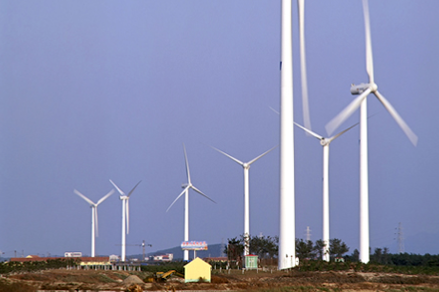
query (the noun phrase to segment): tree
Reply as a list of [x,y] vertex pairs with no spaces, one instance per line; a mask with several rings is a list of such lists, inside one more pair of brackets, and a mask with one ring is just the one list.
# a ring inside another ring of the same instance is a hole
[[351,255],[349,255],[345,256],[345,260],[347,260],[353,262],[358,262],[359,260],[359,252],[356,248]]
[[228,244],[225,251],[229,260],[240,261],[242,255],[244,250],[244,244],[243,246],[242,238],[240,239],[239,240],[236,236],[235,238],[229,239],[228,240]]
[[296,239],[296,256],[300,258],[299,259],[303,260],[304,259],[311,259],[315,258],[316,255],[315,248],[312,241],[308,240],[309,241],[305,241],[302,239]]
[[349,251],[349,247],[343,242],[339,239],[335,239],[330,239],[330,244],[329,248],[330,258],[342,257],[343,255]]
[[262,236],[261,237],[255,236],[250,236],[250,248],[249,250],[251,254],[259,255],[257,256],[262,259],[265,258],[272,258],[276,256],[278,252],[278,237]]
[[[262,236],[249,236],[249,253],[257,255],[261,259],[277,257],[278,251],[278,237]],[[243,234],[238,237],[228,239],[228,245],[224,251],[228,256],[228,260],[234,260],[239,261],[243,254],[244,250],[245,238]]]
[[314,246],[314,249],[317,257],[320,261],[323,257],[323,249],[325,245],[324,241],[322,240],[317,240]]

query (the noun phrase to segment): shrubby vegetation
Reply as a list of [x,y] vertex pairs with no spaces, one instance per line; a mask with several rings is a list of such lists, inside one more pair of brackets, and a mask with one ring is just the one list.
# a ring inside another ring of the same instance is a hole
[[[249,253],[254,255],[258,255],[258,259],[263,262],[272,264],[277,265],[278,245],[279,240],[277,236],[273,237],[267,236],[249,236]],[[225,248],[224,253],[227,254],[228,262],[226,266],[231,268],[240,267],[242,266],[244,249],[245,243],[245,238],[243,234],[239,236],[228,240],[228,244]],[[224,268],[224,264],[219,265]]]
[[[273,237],[267,236],[249,236],[249,250],[250,254],[258,255],[258,259],[268,259],[277,258],[278,250],[278,242],[279,240],[277,236]],[[240,235],[240,237],[236,237],[228,240],[228,244],[225,248],[224,253],[226,253],[229,260],[238,260],[243,256],[244,250],[245,239],[244,235]]]
[[51,269],[56,269],[70,267],[79,265],[78,259],[71,258],[67,259],[61,258],[63,259],[49,259],[45,261],[40,261],[18,262],[4,262],[0,263],[0,274],[5,274],[15,272],[26,272],[42,270]]
[[177,272],[181,274],[184,274],[184,267],[187,263],[183,261],[174,261],[172,262],[168,262],[156,263],[152,265],[142,265],[141,268],[142,272],[148,272],[152,273],[161,272],[166,272],[171,270],[175,270]]
[[[321,239],[314,242],[301,239],[296,239],[296,254],[300,261],[300,270],[307,271],[353,270],[358,271],[385,272],[396,272],[408,274],[439,274],[439,255],[434,255],[426,254],[424,255],[404,253],[394,254],[389,253],[389,248],[375,248],[373,252],[370,256],[370,263],[364,264],[359,262],[359,252],[356,248],[350,255],[346,255],[350,249],[341,239],[330,239],[329,247],[330,263],[322,261],[322,255],[324,243]],[[264,237],[250,236],[249,245],[250,254],[258,255],[259,259],[277,259],[278,247],[278,237]],[[238,265],[243,262],[244,242],[244,236],[228,239],[228,244],[224,251],[227,255],[229,261]],[[344,262],[335,262],[336,259],[343,259]]]
[[[323,250],[324,244],[323,240],[317,240],[315,244],[311,241],[305,241],[302,239],[296,239],[296,253],[297,257],[301,260],[308,259],[321,259],[323,255]],[[330,259],[332,260],[343,257],[343,255],[349,251],[349,247],[343,242],[339,239],[331,239],[329,243],[329,251]]]

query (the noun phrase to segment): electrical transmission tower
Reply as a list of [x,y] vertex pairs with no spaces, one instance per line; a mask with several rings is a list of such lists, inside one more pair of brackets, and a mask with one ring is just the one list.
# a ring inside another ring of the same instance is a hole
[[307,242],[311,240],[311,231],[309,227],[310,226],[307,226],[306,233],[306,240]]
[[403,233],[402,224],[400,221],[399,223],[396,234],[397,236],[398,248],[398,252],[401,253],[399,254],[404,253],[404,240]]

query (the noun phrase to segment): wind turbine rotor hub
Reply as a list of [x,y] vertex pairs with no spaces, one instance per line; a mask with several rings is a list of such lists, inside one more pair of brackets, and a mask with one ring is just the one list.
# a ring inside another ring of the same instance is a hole
[[358,85],[352,84],[350,90],[350,91],[352,95],[359,95],[361,94],[371,86],[371,85],[363,83],[362,83]]
[[325,138],[324,138],[320,140],[320,144],[323,146],[327,145],[328,143],[327,139]]
[[378,86],[376,85],[378,84],[372,83],[374,84],[370,84],[370,86],[369,86],[371,90],[371,92],[373,92],[377,91]]

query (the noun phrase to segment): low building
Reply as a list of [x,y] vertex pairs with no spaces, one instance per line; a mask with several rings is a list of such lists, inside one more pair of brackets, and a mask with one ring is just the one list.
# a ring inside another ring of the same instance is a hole
[[245,256],[245,268],[248,269],[257,269],[258,267],[258,257],[259,256],[250,254]]
[[202,259],[205,261],[208,262],[227,262],[228,260],[228,258],[226,257],[207,257]]
[[116,262],[120,260],[120,257],[117,255],[113,255],[115,254],[111,255],[110,254],[109,258],[111,262]]
[[160,255],[154,255],[153,258],[154,261],[161,261],[168,262],[173,260],[173,255],[171,252],[170,254]]
[[106,256],[108,257],[82,257],[77,259],[80,259],[80,266],[111,266],[110,257]]
[[14,257],[10,258],[10,261],[13,262],[30,262],[43,261],[61,259],[66,259],[63,257],[41,257],[37,255],[29,255],[25,257]]
[[[78,261],[80,266],[106,266],[111,265],[109,257],[74,257],[74,259]],[[26,257],[14,258],[9,259],[12,262],[35,262],[39,261],[58,260],[64,260],[73,259],[69,257],[42,257],[35,255],[30,255]]]
[[207,282],[211,282],[211,265],[201,259],[197,257],[189,263],[184,266],[185,272],[185,283],[190,282],[198,282],[201,280]]

